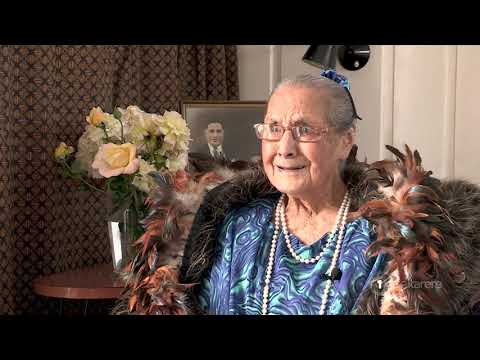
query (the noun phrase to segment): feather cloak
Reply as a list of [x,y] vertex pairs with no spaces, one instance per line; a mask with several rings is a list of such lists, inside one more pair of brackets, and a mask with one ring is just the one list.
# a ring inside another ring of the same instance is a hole
[[[386,253],[388,261],[384,269],[362,293],[352,314],[471,314],[479,311],[480,297],[480,187],[463,180],[441,181],[433,177],[431,171],[424,171],[419,153],[405,146],[405,153],[387,145],[397,160],[384,160],[370,164],[356,160],[357,146],[353,146],[343,171],[343,180],[352,191],[352,204],[348,218],[366,217],[373,225],[377,236],[366,251],[369,256]],[[261,167],[245,163],[216,163],[193,156],[190,160],[190,169],[169,179],[157,176],[159,187],[149,199],[151,212],[145,221],[146,233],[135,243],[137,255],[122,273],[126,287],[112,314],[201,314],[196,300],[198,285],[210,271],[219,227],[228,211],[245,205],[254,199],[279,196],[278,192],[269,182]]]

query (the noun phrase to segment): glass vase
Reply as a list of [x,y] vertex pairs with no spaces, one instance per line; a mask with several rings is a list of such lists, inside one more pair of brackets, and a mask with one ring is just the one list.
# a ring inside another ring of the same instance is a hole
[[137,240],[138,233],[136,229],[139,225],[137,216],[135,210],[128,206],[127,208],[120,210],[108,217],[108,231],[112,256],[113,267],[115,271],[122,271],[128,263],[132,259],[134,251],[133,243]]

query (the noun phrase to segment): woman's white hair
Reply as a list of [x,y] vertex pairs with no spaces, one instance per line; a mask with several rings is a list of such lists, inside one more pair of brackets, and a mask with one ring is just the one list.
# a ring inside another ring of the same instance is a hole
[[327,120],[330,126],[336,129],[336,131],[340,133],[356,126],[356,120],[352,103],[345,89],[334,81],[322,76],[316,76],[309,74],[304,74],[293,78],[289,78],[282,81],[277,85],[271,94],[270,97],[279,89],[286,86],[293,87],[300,87],[310,89],[315,91],[322,95],[328,94],[328,99],[327,103],[329,108],[327,112]]

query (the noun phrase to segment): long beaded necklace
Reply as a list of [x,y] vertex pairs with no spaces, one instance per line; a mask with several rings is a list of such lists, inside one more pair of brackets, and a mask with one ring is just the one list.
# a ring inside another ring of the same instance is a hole
[[323,255],[325,251],[335,239],[335,235],[338,230],[338,235],[335,249],[330,266],[325,274],[327,280],[325,288],[323,293],[320,311],[320,315],[324,315],[330,291],[333,281],[337,276],[339,271],[336,265],[340,252],[345,229],[346,220],[351,201],[348,189],[342,203],[338,211],[334,228],[330,234],[329,238],[325,246],[318,256],[307,259],[303,259],[296,253],[291,244],[288,231],[285,213],[285,194],[282,194],[277,204],[275,214],[275,226],[272,238],[271,247],[265,277],[265,283],[263,291],[262,315],[268,315],[268,305],[270,284],[277,242],[280,231],[280,221],[287,246],[291,255],[298,261],[305,264],[317,263]]

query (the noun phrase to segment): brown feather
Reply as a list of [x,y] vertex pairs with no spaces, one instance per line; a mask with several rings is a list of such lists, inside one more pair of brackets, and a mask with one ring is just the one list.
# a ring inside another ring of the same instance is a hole
[[[392,294],[391,299],[398,299],[390,301],[389,309],[395,308],[397,312],[403,311],[414,313],[419,301],[427,302],[435,308],[441,307],[442,302],[443,290],[425,288],[413,289],[402,288],[399,284],[405,284],[408,279],[418,281],[438,277],[439,271],[446,272],[452,274],[457,260],[446,252],[443,236],[437,227],[430,225],[436,222],[438,218],[452,220],[440,202],[439,195],[431,187],[424,185],[426,180],[431,175],[432,171],[425,171],[421,166],[421,157],[417,150],[413,151],[405,144],[405,155],[391,145],[386,148],[397,157],[397,161],[384,160],[373,163],[368,170],[368,180],[378,183],[377,191],[384,194],[384,198],[380,200],[373,198],[365,203],[355,212],[350,214],[349,218],[364,216],[375,224],[377,235],[377,239],[368,248],[367,254],[371,256],[382,252],[388,254],[392,259],[388,268],[389,274],[398,271],[399,283],[392,285],[397,293],[401,291],[405,292],[405,297]],[[406,299],[406,303],[400,306],[399,298]],[[418,295],[413,296],[412,292]],[[407,274],[406,269],[410,269]]]

